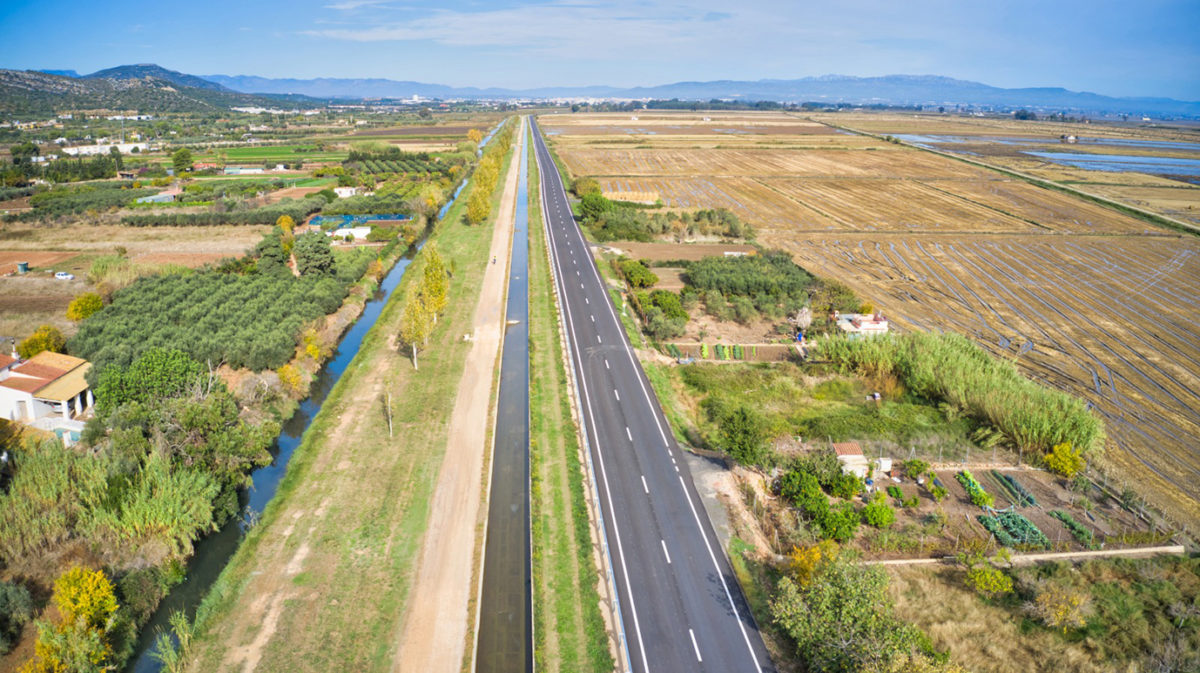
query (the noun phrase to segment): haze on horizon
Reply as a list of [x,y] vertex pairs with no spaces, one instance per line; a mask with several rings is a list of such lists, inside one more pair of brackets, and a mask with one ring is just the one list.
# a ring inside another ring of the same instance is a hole
[[1003,87],[1059,87],[1114,96],[1154,96],[1200,101],[1200,3],[1187,0],[1148,0],[1138,3],[1070,0],[1054,3],[1019,0],[987,4],[919,0],[908,3],[868,0],[826,3],[647,0],[502,0],[498,1],[312,0],[252,2],[163,2],[120,9],[80,0],[58,2],[12,2],[0,7],[0,39],[6,46],[2,67],[22,69],[74,69],[83,74],[126,63],[155,63],[190,74],[257,75],[267,77],[375,77],[462,86],[521,88],[588,85],[639,86],[690,80],[793,78],[831,74],[870,76],[893,74],[941,75]]

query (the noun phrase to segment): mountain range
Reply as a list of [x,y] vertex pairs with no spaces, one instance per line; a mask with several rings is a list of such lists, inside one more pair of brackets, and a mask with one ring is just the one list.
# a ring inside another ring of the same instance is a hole
[[1058,88],[999,88],[976,82],[931,75],[893,75],[874,77],[835,75],[789,79],[691,81],[643,87],[588,86],[521,89],[458,87],[404,80],[340,78],[270,78],[242,75],[191,75],[148,64],[118,66],[81,76],[71,70],[40,71],[81,81],[157,81],[208,93],[200,97],[210,99],[216,94],[255,94],[277,97],[285,94],[289,100],[318,99],[403,99],[415,96],[427,99],[653,99],[766,101],[901,105],[986,106],[1007,109],[1027,107],[1044,111],[1200,117],[1200,103],[1166,98],[1124,98]]

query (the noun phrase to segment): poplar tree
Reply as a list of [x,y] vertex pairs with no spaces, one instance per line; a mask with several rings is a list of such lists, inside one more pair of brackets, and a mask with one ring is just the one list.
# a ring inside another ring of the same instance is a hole
[[404,307],[401,323],[400,335],[401,341],[410,347],[414,369],[418,369],[418,350],[426,341],[432,329],[431,311],[427,305],[424,296],[420,293],[413,293],[408,299]]

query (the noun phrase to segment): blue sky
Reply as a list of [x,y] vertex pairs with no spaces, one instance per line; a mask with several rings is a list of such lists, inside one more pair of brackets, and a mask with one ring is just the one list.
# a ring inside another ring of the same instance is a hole
[[274,77],[381,77],[447,84],[522,88],[549,85],[649,85],[685,80],[788,78],[821,75],[936,74],[1006,87],[1057,86],[1117,96],[1161,96],[1200,101],[1200,0],[1089,1],[863,0],[804,2],[637,0],[503,0],[498,2],[394,0],[191,1],[163,0],[153,3],[104,3],[93,0],[7,0],[0,7],[0,67],[75,69],[84,73],[120,64],[150,62],[193,74],[241,74]]

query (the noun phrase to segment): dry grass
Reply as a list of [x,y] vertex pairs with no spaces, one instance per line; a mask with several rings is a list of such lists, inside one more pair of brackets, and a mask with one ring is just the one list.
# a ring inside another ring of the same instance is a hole
[[985,603],[964,584],[961,570],[923,566],[889,567],[891,595],[895,598],[897,615],[928,633],[936,647],[949,650],[953,661],[976,673],[1107,673],[1122,670],[1098,659],[1081,645],[1068,643],[1055,634],[1039,629],[1023,632],[1020,624],[1007,609]]

